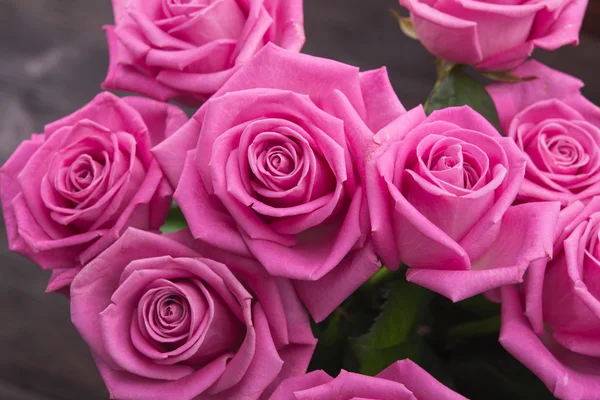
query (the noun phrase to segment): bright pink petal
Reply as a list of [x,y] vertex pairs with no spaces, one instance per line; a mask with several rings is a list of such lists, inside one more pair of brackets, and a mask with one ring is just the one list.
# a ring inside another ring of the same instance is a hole
[[494,101],[496,105],[502,126],[507,133],[512,120],[516,114],[536,102],[553,98],[567,98],[577,94],[583,86],[583,82],[573,77],[556,70],[550,68],[534,60],[530,60],[511,72],[520,77],[536,77],[537,79],[516,84],[497,83],[489,85],[486,88]]
[[439,11],[424,3],[414,0],[407,0],[400,3],[410,10],[413,23],[417,34],[422,44],[432,53],[443,59],[457,63],[474,64],[482,60],[483,56],[477,32],[477,23],[449,15]]
[[537,203],[520,205],[509,208],[502,220],[500,231],[494,245],[480,258],[474,261],[470,271],[449,271],[430,269],[410,269],[407,273],[407,280],[437,292],[455,301],[459,301],[483,292],[506,285],[522,282],[524,273],[532,261],[548,258],[552,253],[554,227],[558,218],[559,208],[558,203]]
[[[563,399],[600,399],[598,388],[600,380],[599,376],[588,371],[598,371],[600,367],[598,360],[577,358],[567,359],[565,364],[561,363],[559,355],[552,352],[532,330],[521,308],[518,291],[515,287],[507,286],[502,289],[502,326],[499,340],[503,347],[541,379],[556,397]],[[583,372],[578,372],[580,368]]]
[[[173,196],[182,209],[194,237],[205,242],[234,253],[244,255],[249,253],[241,237],[234,222],[222,205],[214,196],[208,194],[195,167],[193,159],[194,153],[191,151],[187,153],[185,168],[182,175],[182,182],[195,182],[194,186],[180,185]],[[210,227],[209,231],[204,227]]]
[[411,391],[416,398],[420,400],[465,400],[467,399],[451,390],[442,384],[411,360],[405,359],[394,363],[390,366],[378,374],[377,377],[388,380],[402,383],[407,389]]
[[351,252],[330,272],[316,281],[295,281],[294,285],[301,299],[308,309],[315,321],[319,322],[323,320],[341,304],[348,297],[374,274],[380,269],[381,263],[373,251],[372,245],[368,244],[362,249]]

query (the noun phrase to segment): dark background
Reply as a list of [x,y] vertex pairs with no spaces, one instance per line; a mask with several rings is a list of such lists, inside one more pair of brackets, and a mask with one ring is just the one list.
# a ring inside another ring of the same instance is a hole
[[[111,0],[0,0],[0,164],[4,163],[20,142],[34,132],[41,132],[45,124],[72,112],[92,99],[105,75],[108,59],[102,25],[112,23]],[[44,294],[48,274],[21,257],[8,251],[4,229],[0,229],[0,400],[97,400],[109,398],[87,348],[70,322],[67,300],[58,295]],[[388,10],[389,6],[399,8],[396,0],[305,0],[306,53],[331,58],[367,69],[387,66],[393,84],[401,100],[408,109],[424,101],[435,80],[433,58],[416,42],[404,37]],[[587,84],[584,93],[593,103],[600,104],[600,80],[596,77],[600,67],[600,41],[591,35],[582,34],[580,46],[563,48],[553,53],[536,53],[536,57],[551,66],[583,79]],[[598,20],[589,20],[591,29],[597,27]]]

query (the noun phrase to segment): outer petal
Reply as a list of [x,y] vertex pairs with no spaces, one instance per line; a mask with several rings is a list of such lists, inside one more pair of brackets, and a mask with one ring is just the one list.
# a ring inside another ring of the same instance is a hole
[[405,359],[396,362],[378,374],[376,377],[402,383],[406,388],[412,392],[415,397],[420,400],[466,400],[466,398],[456,393],[445,386],[438,381],[411,360]]
[[556,20],[548,30],[549,34],[537,38],[533,40],[535,45],[546,50],[554,50],[560,47],[568,44],[577,45],[579,42],[579,35],[585,12],[588,4],[588,0],[572,0],[567,3],[565,8],[561,11]]
[[[389,268],[396,268],[400,266],[399,252],[395,241],[392,221],[388,214],[392,211],[393,200],[390,195],[384,177],[393,167],[393,157],[385,153],[398,151],[399,143],[391,143],[401,138],[408,132],[425,120],[426,116],[422,108],[415,108],[392,122],[373,138],[374,144],[368,145],[372,151],[364,157],[366,161],[365,174],[366,187],[374,246],[377,254]],[[389,142],[385,140],[389,131],[389,136],[394,135],[394,139],[390,138]],[[388,161],[380,162],[381,157],[387,157]]]
[[272,400],[298,400],[294,394],[296,392],[302,391],[313,387],[323,385],[330,382],[334,379],[322,370],[315,370],[304,375],[293,378],[287,379],[281,383],[269,399]]
[[276,44],[285,49],[298,52],[300,51],[306,39],[304,32],[303,0],[264,0],[264,6],[274,21],[266,36],[267,40]]
[[420,41],[431,53],[443,59],[458,63],[475,64],[482,60],[483,55],[477,32],[477,23],[452,16],[439,11],[432,7],[417,0],[407,0],[400,3],[411,11],[411,18]]
[[595,400],[600,399],[600,376],[597,372],[600,368],[600,363],[599,359],[581,358],[564,358],[559,348],[553,347],[557,353],[553,353],[532,330],[521,308],[518,291],[515,287],[507,286],[502,289],[502,326],[499,340],[503,347],[526,366],[541,379],[557,398],[566,400],[575,399],[586,399]]
[[400,102],[391,85],[386,67],[382,67],[381,69],[368,71],[360,73],[360,81],[361,89],[366,109],[366,118],[365,122],[372,132],[377,132],[395,119],[404,114],[406,110]]
[[12,205],[13,200],[20,192],[20,186],[17,178],[19,174],[40,146],[43,139],[43,135],[32,135],[31,140],[24,141],[15,151],[0,170],[0,195],[7,234],[9,248],[13,251],[24,253],[29,251],[28,246],[19,235],[17,222],[14,209]]
[[527,268],[533,261],[550,257],[552,252],[554,229],[559,213],[560,207],[559,203],[535,203],[510,207],[503,218],[499,234],[492,247],[480,258],[474,261],[470,271],[451,271],[424,269],[410,269],[407,273],[407,280],[437,292],[449,298],[454,301],[458,301],[492,289],[511,284],[520,283]]
[[167,382],[159,380],[154,380],[141,378],[123,371],[113,369],[103,362],[101,358],[95,355],[93,355],[99,370],[108,388],[111,398],[127,400],[163,400],[167,398],[188,399],[192,399],[209,388],[219,376],[221,376],[227,364],[227,357],[221,357],[199,370],[179,380]]
[[192,73],[173,70],[162,70],[157,76],[156,81],[174,90],[181,92],[190,91],[190,88],[194,88],[192,92],[201,97],[206,97],[221,88],[224,84],[235,72],[237,68],[230,68],[225,70],[208,73]]
[[317,386],[301,391],[296,392],[295,395],[298,400],[309,400],[323,398],[327,398],[333,395],[337,397],[352,399],[371,398],[382,400],[416,400],[412,393],[401,383],[379,378],[352,373],[342,370],[338,376],[333,380],[323,385]]
[[188,151],[196,148],[206,108],[202,107],[195,115],[176,132],[151,150],[159,163],[171,185],[176,188],[185,165],[187,157],[183,157]]
[[101,86],[105,89],[122,90],[136,92],[160,100],[165,101],[178,95],[178,91],[158,82],[151,74],[149,70],[145,72],[121,60],[131,58],[131,56],[122,54],[128,51],[119,41],[114,33],[114,27],[108,25],[105,29],[108,43],[110,61],[107,75]]
[[538,101],[555,98],[560,99],[578,95],[580,90],[583,86],[583,82],[571,76],[556,70],[550,68],[541,63],[534,60],[530,60],[511,72],[520,77],[537,77],[535,80],[521,82],[516,84],[498,83],[488,85],[486,88],[496,105],[503,129],[508,132],[511,122],[516,114]]
[[[245,255],[250,254],[233,220],[218,200],[207,192],[195,166],[194,159],[194,152],[190,150],[187,154],[185,168],[182,175],[182,181],[196,183],[189,185],[179,185],[175,193],[174,198],[181,207],[192,232],[195,238],[236,254]],[[208,226],[212,229],[204,229]]]
[[343,92],[360,115],[365,119],[365,108],[362,96],[358,68],[322,58],[286,51],[272,44],[268,44],[257,53],[250,61],[242,66],[237,72],[214,96],[219,96],[229,92],[255,88],[271,88],[290,91],[299,94],[307,94],[318,106],[322,105],[323,95],[327,95],[336,89]]
[[368,244],[362,249],[354,251],[349,254],[330,272],[321,278],[315,281],[295,281],[294,284],[298,294],[316,322],[321,322],[343,302],[348,297],[374,274],[380,269],[381,263],[373,251],[372,244]]
[[179,108],[170,104],[140,97],[124,97],[122,100],[134,108],[141,115],[150,134],[151,142],[152,146],[156,146],[183,126],[188,120],[186,114]]
[[47,286],[46,291],[48,293],[56,292],[65,295],[66,297],[70,297],[70,286],[76,275],[81,271],[82,267],[75,267],[77,268],[57,269],[53,270]]
[[221,392],[209,391],[214,396],[205,396],[209,399],[215,399],[213,400],[232,398],[249,399],[255,399],[277,378],[283,367],[284,362],[280,357],[273,343],[267,320],[260,304],[256,304],[253,308],[253,314],[256,333],[256,348],[252,361],[239,384],[226,391]]
[[446,122],[448,121],[454,123],[462,129],[470,130],[483,133],[493,137],[499,138],[501,136],[497,130],[480,114],[468,106],[461,106],[459,107],[450,107],[435,111],[427,118],[426,123],[432,123],[438,121]]

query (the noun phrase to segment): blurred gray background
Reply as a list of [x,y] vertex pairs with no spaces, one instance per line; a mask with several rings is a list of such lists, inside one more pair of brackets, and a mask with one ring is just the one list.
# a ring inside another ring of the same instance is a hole
[[[33,132],[41,132],[45,124],[72,112],[86,103],[98,92],[106,71],[108,59],[102,26],[112,22],[111,0],[0,0],[0,163],[4,163],[17,146]],[[8,251],[4,229],[0,227],[0,400],[97,400],[109,398],[87,348],[70,322],[67,300],[61,296],[44,294],[48,274],[21,257]],[[403,36],[388,9],[392,7],[399,8],[396,0],[305,0],[305,11],[307,43],[304,52],[337,60],[369,69],[387,66],[393,85],[407,109],[424,102],[435,80],[433,58],[418,43]],[[567,47],[553,53],[537,53],[536,57],[549,65],[581,78],[587,83],[584,93],[593,103],[600,104],[600,80],[596,77],[600,69],[600,41],[593,36],[583,34],[579,48]],[[593,20],[589,26],[597,26],[598,20]]]

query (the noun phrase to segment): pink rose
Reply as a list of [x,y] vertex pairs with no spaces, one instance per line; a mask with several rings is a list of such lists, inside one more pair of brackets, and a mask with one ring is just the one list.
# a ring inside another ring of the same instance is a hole
[[400,0],[400,4],[409,9],[414,27],[420,41],[429,51],[441,59],[462,64],[470,64],[481,70],[489,70],[498,71],[512,69],[527,59],[536,47],[551,51],[568,44],[578,45],[579,33],[588,0],[536,0],[525,2],[463,1],[457,0],[438,1]]
[[265,398],[282,379],[305,373],[316,343],[311,332],[309,320],[289,281],[270,277],[255,260],[229,254],[194,241],[187,231],[165,236],[130,228],[117,242],[85,267],[73,282],[71,294],[71,311],[72,321],[90,347],[100,372],[113,398],[123,400],[127,399],[228,400]]
[[337,378],[333,378],[323,371],[314,371],[305,375],[284,380],[269,400],[335,400],[358,399],[387,400],[466,400],[464,397],[454,392],[439,382],[416,364],[409,359],[396,362],[374,377],[341,371]]
[[110,65],[103,88],[132,91],[165,101],[174,97],[195,105],[215,93],[242,63],[247,61],[269,41],[288,50],[300,51],[305,41],[303,22],[303,0],[113,0],[115,26],[106,27],[110,56]]
[[256,257],[272,275],[294,279],[296,288],[315,319],[322,320],[380,267],[372,248],[363,183],[363,155],[374,133],[405,112],[394,93],[384,69],[362,73],[356,68],[329,60],[291,52],[269,45],[238,71],[216,95],[203,106],[193,118],[172,137],[155,149],[156,156],[172,183],[177,186],[175,198],[184,213],[195,238],[236,253]]
[[578,201],[563,210],[555,231],[555,256],[551,261],[541,260],[532,264],[527,272],[524,283],[518,287],[506,287],[502,289],[502,324],[500,342],[510,353],[537,375],[558,398],[568,400],[583,399],[587,400],[600,399],[600,199],[595,196],[586,207]]
[[532,261],[550,256],[552,247],[552,236],[559,209],[559,203],[543,203],[512,206],[523,179],[526,160],[513,141],[500,135],[484,118],[467,106],[436,111],[427,118],[421,108],[417,108],[404,115],[375,137],[375,142],[383,144],[374,149],[367,158],[367,190],[374,242],[377,253],[388,267],[395,269],[403,262],[409,266],[407,279],[457,301],[503,285],[520,282],[527,267]]
[[156,231],[163,223],[170,206],[172,191],[150,149],[181,126],[188,118],[177,107],[147,99],[130,97],[121,99],[109,93],[101,93],[90,103],[71,115],[46,126],[44,134],[35,134],[21,145],[0,170],[1,197],[10,249],[24,255],[44,268],[54,270],[47,290],[56,291],[67,287],[81,267],[110,245],[129,226]]
[[577,79],[563,73],[551,69],[535,61],[530,61],[513,71],[519,76],[537,76],[536,80],[514,84],[495,84],[487,87],[497,107],[502,125],[508,134],[527,156],[527,166],[526,179],[519,193],[520,198],[527,201],[559,200],[564,205],[600,194],[600,109],[582,96],[580,92],[583,83]]

